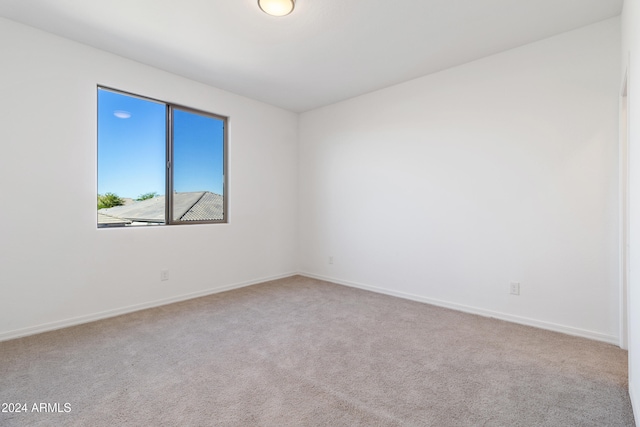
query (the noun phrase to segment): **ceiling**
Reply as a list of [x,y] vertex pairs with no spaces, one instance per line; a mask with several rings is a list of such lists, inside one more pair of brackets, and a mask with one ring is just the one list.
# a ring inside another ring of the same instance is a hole
[[0,0],[0,16],[35,27],[223,89],[296,112],[302,112],[425,75],[621,14],[622,0],[297,0],[294,12],[286,17],[272,17],[261,12],[254,0]]

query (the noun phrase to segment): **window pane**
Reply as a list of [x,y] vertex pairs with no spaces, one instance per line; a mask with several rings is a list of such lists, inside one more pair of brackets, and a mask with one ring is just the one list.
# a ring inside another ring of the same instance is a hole
[[173,130],[173,221],[224,221],[224,120],[216,117],[175,108],[174,107],[172,120]]
[[164,197],[166,182],[165,174],[166,166],[166,108],[164,104],[103,89],[98,89],[98,226],[165,224],[165,206]]

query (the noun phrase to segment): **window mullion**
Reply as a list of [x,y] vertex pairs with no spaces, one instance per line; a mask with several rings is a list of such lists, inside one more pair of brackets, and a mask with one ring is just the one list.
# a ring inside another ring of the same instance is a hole
[[173,108],[167,104],[166,111],[167,116],[166,121],[167,125],[166,136],[166,175],[165,220],[166,224],[173,224],[173,146]]

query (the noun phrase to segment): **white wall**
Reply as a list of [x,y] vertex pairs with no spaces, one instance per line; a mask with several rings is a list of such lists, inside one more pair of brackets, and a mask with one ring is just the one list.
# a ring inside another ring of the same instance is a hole
[[628,113],[629,133],[629,165],[630,175],[629,179],[630,227],[629,239],[630,247],[629,302],[628,300],[629,316],[628,326],[629,330],[629,389],[636,420],[640,422],[640,249],[640,87],[637,82],[640,82],[640,6],[636,0],[625,0],[622,17],[622,75],[628,74],[627,94],[629,105]]
[[[619,339],[617,154],[618,98],[620,67],[620,21],[616,18],[301,115],[300,124],[300,268],[304,274],[343,283],[616,343]],[[521,296],[510,296],[507,292],[511,281],[521,283]]]
[[[0,175],[2,202],[0,214],[0,340],[177,299],[290,274],[296,272],[297,226],[297,115],[247,99],[21,25],[0,18],[0,118]],[[229,224],[101,230],[96,229],[96,88],[98,84],[229,116]],[[170,269],[170,281],[159,282],[159,275],[162,268]]]

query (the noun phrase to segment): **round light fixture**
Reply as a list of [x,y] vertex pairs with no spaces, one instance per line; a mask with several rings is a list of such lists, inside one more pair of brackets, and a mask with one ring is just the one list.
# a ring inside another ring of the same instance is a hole
[[293,11],[295,4],[295,0],[258,0],[258,4],[261,10],[266,13],[273,16],[284,16],[289,14]]
[[118,118],[123,119],[127,119],[131,117],[131,113],[127,111],[121,110],[117,110],[112,114]]

